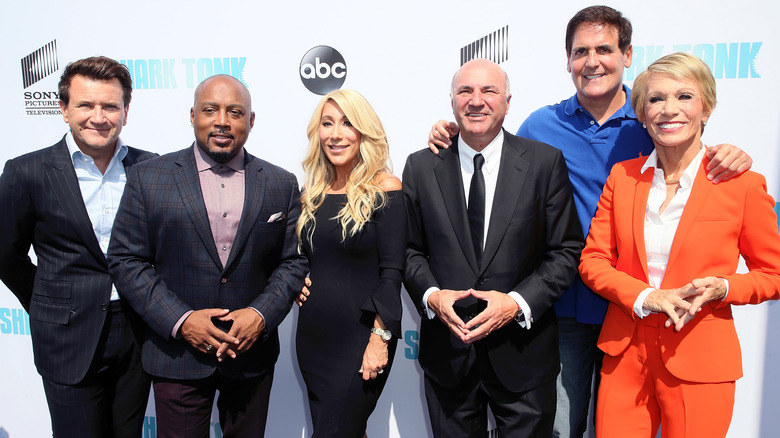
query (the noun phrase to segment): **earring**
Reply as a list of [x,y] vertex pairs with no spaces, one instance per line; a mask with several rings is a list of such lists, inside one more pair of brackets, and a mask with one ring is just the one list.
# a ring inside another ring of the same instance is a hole
[[644,129],[645,128],[646,130],[646,127],[647,129],[646,124],[643,123],[642,125]]

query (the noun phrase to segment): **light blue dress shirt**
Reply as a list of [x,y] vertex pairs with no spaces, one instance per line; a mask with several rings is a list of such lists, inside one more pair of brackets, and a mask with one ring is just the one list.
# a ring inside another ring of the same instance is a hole
[[[103,253],[106,257],[113,224],[124,189],[126,182],[126,173],[122,161],[128,153],[128,148],[121,139],[117,139],[117,146],[113,156],[104,174],[99,170],[91,157],[83,153],[79,148],[71,132],[66,135],[66,141],[76,173],[80,189],[95,235]],[[112,283],[111,301],[118,300],[119,296],[115,287]]]

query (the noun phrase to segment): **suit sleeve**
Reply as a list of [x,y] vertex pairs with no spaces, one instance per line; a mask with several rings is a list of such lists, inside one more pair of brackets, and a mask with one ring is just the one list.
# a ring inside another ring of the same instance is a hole
[[11,160],[6,163],[4,171],[0,178],[0,209],[3,213],[0,218],[0,278],[18,299],[25,310],[29,312],[29,308],[33,289],[36,267],[28,256],[34,232],[35,216],[34,208],[30,195],[24,182],[21,170],[15,160]]
[[[592,220],[585,247],[582,251],[579,268],[580,274],[584,283],[595,292],[618,306],[627,315],[633,319],[636,315],[632,309],[638,295],[651,285],[617,269],[618,259],[616,221],[621,220],[631,222],[631,218],[616,218],[614,207],[616,185],[620,183],[616,175],[617,165],[608,178],[599,201],[596,214]],[[624,239],[631,239],[633,236],[623,236]]]
[[147,213],[141,182],[136,165],[128,171],[128,180],[114,223],[108,254],[109,270],[118,292],[157,334],[164,339],[170,339],[173,328],[182,316],[192,308],[169,289],[155,268],[154,262],[155,258],[151,226]]
[[406,241],[406,211],[401,192],[387,192],[387,203],[382,209],[375,212],[374,217],[376,224],[377,250],[379,265],[379,279],[367,302],[360,309],[380,315],[383,321],[394,336],[401,338],[401,325],[402,307],[400,297],[401,283],[403,279]]
[[557,148],[550,172],[537,176],[549,181],[546,198],[541,200],[544,204],[543,210],[545,227],[545,248],[541,263],[533,273],[522,280],[514,289],[527,301],[534,317],[538,317],[552,307],[554,303],[568,288],[576,277],[578,259],[584,244],[581,228],[574,203],[570,180],[562,153]]
[[426,241],[419,198],[413,165],[413,156],[410,156],[407,160],[402,176],[404,200],[407,216],[407,229],[406,262],[404,273],[404,285],[418,311],[421,315],[425,315],[426,310],[422,303],[422,299],[426,290],[431,287],[438,287],[438,283],[430,270],[428,262],[428,249],[425,244]]
[[750,180],[745,197],[743,221],[738,240],[739,250],[750,272],[743,274],[736,274],[724,277],[729,281],[729,292],[720,306],[731,304],[757,304],[767,300],[780,299],[780,235],[778,231],[777,217],[774,211],[775,201],[767,192],[765,178],[757,173],[755,180]]
[[296,178],[291,174],[287,174],[287,180],[284,186],[288,191],[286,218],[287,219],[283,246],[279,264],[271,275],[265,288],[249,306],[259,310],[265,321],[264,337],[275,330],[282,322],[291,308],[294,298],[300,291],[303,285],[304,279],[309,269],[308,260],[305,255],[298,253],[298,241],[295,229],[299,217],[301,213],[300,196]]

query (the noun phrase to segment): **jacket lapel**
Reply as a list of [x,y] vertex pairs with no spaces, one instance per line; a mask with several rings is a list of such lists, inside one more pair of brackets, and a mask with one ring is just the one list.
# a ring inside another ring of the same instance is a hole
[[245,191],[244,204],[242,214],[229,257],[226,264],[226,268],[231,265],[247,241],[260,215],[263,199],[266,193],[267,179],[266,172],[262,172],[263,168],[260,160],[245,152]]
[[710,162],[706,158],[702,160],[701,165],[697,172],[693,186],[692,186],[690,195],[686,203],[675,233],[667,265],[670,267],[674,266],[675,260],[685,243],[685,239],[699,214],[700,210],[704,207],[706,198],[707,199],[714,185],[706,178],[706,165]]
[[646,280],[648,277],[648,273],[646,247],[644,239],[645,219],[648,198],[654,173],[652,168],[648,168],[644,173],[638,175],[633,194],[633,211],[630,212],[632,220],[632,233],[634,237],[634,243]]
[[195,229],[208,253],[217,266],[223,268],[219,257],[211,230],[208,215],[203,197],[195,159],[192,148],[188,148],[180,152],[176,160],[176,167],[174,171],[174,179],[181,197],[183,204],[191,219]]
[[494,199],[491,209],[491,217],[487,233],[483,256],[482,272],[495,255],[505,234],[514,212],[514,207],[518,203],[520,194],[523,190],[526,176],[528,175],[530,163],[522,158],[527,149],[519,142],[510,141],[509,135],[505,132]]
[[465,196],[458,155],[457,136],[453,141],[452,146],[448,149],[439,153],[441,160],[433,169],[445,207],[456,237],[469,264],[475,274],[479,274],[479,268],[472,243],[467,214]]
[[53,147],[51,156],[48,165],[44,167],[44,171],[52,183],[52,189],[67,219],[75,229],[78,235],[93,256],[103,264],[107,265],[106,259],[95,236],[80,188],[71,157],[64,138]]

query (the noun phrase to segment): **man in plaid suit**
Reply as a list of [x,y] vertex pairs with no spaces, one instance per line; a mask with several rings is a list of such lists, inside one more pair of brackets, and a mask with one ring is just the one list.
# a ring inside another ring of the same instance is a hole
[[130,172],[121,207],[117,215],[109,255],[110,270],[121,296],[140,314],[146,324],[142,353],[143,366],[153,379],[159,438],[209,436],[211,409],[217,389],[220,425],[224,436],[263,436],[275,361],[280,351],[276,329],[287,313],[309,267],[305,258],[298,254],[295,227],[300,212],[298,183],[293,174],[247,153],[243,147],[255,120],[248,89],[232,76],[220,75],[208,78],[197,87],[191,117],[196,139],[191,147],[151,160]]

